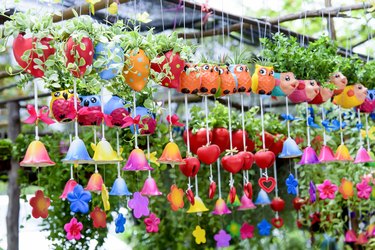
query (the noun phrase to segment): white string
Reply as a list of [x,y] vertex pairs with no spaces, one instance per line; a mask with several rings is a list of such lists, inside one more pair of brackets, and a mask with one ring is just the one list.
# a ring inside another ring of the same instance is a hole
[[218,157],[217,161],[217,165],[218,179],[218,184],[219,194],[219,198],[222,198],[221,187],[221,180],[220,165],[220,160]]
[[229,134],[230,146],[230,150],[231,150],[230,154],[233,155],[232,149],[233,151],[232,136],[232,127],[231,122],[232,124],[231,117],[231,111],[230,98],[231,97],[227,96],[228,113],[229,127]]
[[340,131],[341,141],[341,145],[342,145],[344,144],[343,135],[342,123],[342,119],[341,106],[339,106],[339,121]]
[[358,120],[359,131],[360,147],[364,146],[363,145],[363,140],[361,132],[361,129],[359,125],[361,124],[360,111],[359,107],[357,110]]
[[[323,127],[323,145],[326,146],[327,139],[326,136],[326,130],[324,126]],[[323,122],[325,119],[325,113],[324,108],[325,107],[321,106],[322,118]]]
[[[134,124],[133,126],[134,126],[135,143],[135,148],[138,148],[138,130],[137,125]],[[136,98],[135,91],[133,91],[133,108],[134,116],[133,118],[134,120],[137,115],[136,112]]]
[[276,161],[274,161],[273,170],[274,168],[274,177],[276,185],[275,186],[275,194],[277,198],[278,196],[278,187],[277,178],[277,174]]
[[[74,179],[73,172],[73,164],[71,164],[70,167],[70,179],[73,180]],[[72,142],[72,134],[69,134],[69,141],[71,145]]]
[[[38,112],[38,91],[37,82],[38,81],[34,80],[34,107],[36,112]],[[38,125],[38,121],[37,119],[35,126],[35,140],[39,141],[39,132]]]
[[[147,135],[147,153],[149,164],[150,162],[150,142],[149,137],[151,136]],[[151,178],[151,172],[152,171],[148,170],[148,177]]]
[[261,116],[261,120],[262,134],[262,138],[263,150],[267,149],[266,148],[265,141],[265,135],[264,120],[263,102],[263,99],[261,95],[259,96],[260,98],[260,102]]
[[162,26],[163,32],[165,28],[164,25],[164,17],[163,13],[164,13],[163,9],[163,5],[162,1],[164,0],[160,0],[160,8],[161,12]]
[[351,200],[347,199],[348,207],[347,211],[348,209],[348,218],[349,230],[352,230],[351,216],[350,211],[350,201]]
[[185,130],[186,128],[187,140],[187,150],[186,157],[189,157],[190,155],[190,146],[189,129],[189,112],[188,105],[187,94],[185,94],[185,122],[186,126]]
[[309,115],[309,106],[307,102],[305,103],[306,107],[306,118],[307,134],[307,146],[310,147],[311,147],[311,143],[310,130],[309,121],[308,123]]
[[366,120],[366,135],[367,149],[369,153],[370,151],[370,145],[369,138],[368,123],[368,115],[366,112],[365,116]]
[[74,107],[76,112],[76,116],[74,124],[75,126],[75,139],[79,139],[78,132],[78,112],[77,97],[78,97],[77,92],[77,86],[76,79],[75,77],[73,82],[74,82],[73,86],[74,90]]
[[243,95],[245,94],[241,93],[240,95],[241,101],[241,114],[242,118],[241,123],[242,121],[242,126],[243,134],[242,132],[243,146],[243,151],[246,151],[247,147],[246,149],[246,140],[245,129],[245,125],[244,108],[244,100]]
[[[295,179],[298,180],[298,173],[296,164],[294,165],[295,175]],[[299,196],[299,187],[297,184],[296,189],[296,195]]]
[[[210,144],[209,138],[209,134],[208,117],[208,97],[206,96],[204,96],[205,105],[205,109],[206,125],[206,133],[207,145]],[[211,181],[213,181],[212,166],[212,165],[211,163],[209,167],[210,171],[210,177],[209,177]]]
[[[285,97],[286,107],[286,112],[287,118],[289,117],[289,108],[288,101],[288,97]],[[287,119],[286,123],[287,123],[287,125],[288,139],[290,136],[290,123],[289,119]]]
[[[101,90],[101,111],[104,115],[104,87],[102,87]],[[102,140],[105,140],[105,126],[104,117],[102,121],[102,127],[101,125],[102,131]]]
[[[117,129],[116,132],[116,145],[117,155],[120,156],[120,152],[119,139],[119,129]],[[119,178],[120,176],[120,162],[117,162],[117,172]]]
[[199,190],[198,185],[198,179],[196,174],[195,177],[195,194],[198,198],[199,197],[198,188]]
[[169,117],[170,121],[168,121],[169,123],[169,132],[170,142],[173,142],[172,131],[172,124],[171,120],[172,115],[171,102],[171,91],[169,87],[168,89],[168,107]]

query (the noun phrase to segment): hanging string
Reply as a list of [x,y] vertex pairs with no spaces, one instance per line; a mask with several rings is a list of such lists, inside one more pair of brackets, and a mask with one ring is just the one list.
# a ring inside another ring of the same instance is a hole
[[[70,179],[73,180],[74,178],[73,164],[70,164]],[[72,142],[72,134],[69,134],[69,141],[71,145]]]
[[160,6],[161,16],[162,22],[162,26],[163,32],[165,28],[164,23],[164,17],[163,12],[164,14],[163,7],[163,2],[162,4],[163,0],[160,0]]
[[[138,148],[138,130],[137,125],[134,124],[133,126],[134,126],[135,143],[135,148]],[[134,119],[137,116],[136,111],[136,95],[134,90],[133,93],[133,105]]]
[[[323,127],[323,145],[326,146],[327,139],[326,136],[326,130],[324,126]],[[321,106],[322,120],[323,122],[325,119],[325,111],[323,106]]]
[[[95,146],[97,143],[97,137],[96,126],[93,126],[93,129],[94,141]],[[95,173],[98,173],[97,164],[95,164]]]
[[189,157],[190,155],[190,143],[189,132],[190,134],[189,127],[189,115],[188,102],[187,95],[186,93],[184,97],[185,99],[185,125],[186,123],[185,127],[187,136],[187,150],[186,157]]
[[345,144],[344,143],[343,136],[342,119],[341,106],[339,106],[339,117],[340,129],[341,145]]
[[224,17],[224,0],[222,0],[222,11],[221,15],[222,19],[222,41],[224,47],[225,45],[225,32]]
[[[242,0],[241,16],[240,21],[241,24],[240,29],[240,44],[239,48],[240,52],[242,52],[243,46],[243,26],[244,22],[243,24],[244,17],[243,19],[244,13],[244,0]],[[229,31],[228,29],[228,33],[229,35]]]
[[360,110],[359,108],[357,109],[358,121],[359,135],[360,143],[360,147],[364,146],[363,145],[363,140],[361,132],[361,124],[362,126],[361,121],[360,114]]
[[[101,111],[104,115],[104,87],[102,87],[101,90]],[[102,140],[105,140],[105,129],[104,118],[103,118],[101,127],[102,129]]]
[[220,165],[220,160],[218,157],[217,161],[217,165],[218,179],[218,183],[219,195],[219,199],[222,198],[221,185],[221,180]]
[[171,102],[171,91],[169,87],[168,89],[168,107],[169,117],[170,121],[168,121],[169,123],[169,132],[170,142],[173,142],[172,131],[172,124],[171,120],[172,115]]
[[[286,107],[286,111],[287,117],[289,117],[289,108],[288,101],[288,97],[285,97]],[[290,137],[290,123],[289,119],[287,119],[286,124],[287,122],[287,126],[288,138]]]
[[367,149],[369,153],[370,151],[370,146],[369,137],[368,122],[368,115],[366,112],[365,116],[366,122],[366,135]]
[[[38,111],[38,89],[36,80],[34,80],[34,106],[37,113]],[[35,140],[39,140],[39,135],[38,122],[36,122],[35,127]]]
[[348,207],[347,211],[348,209],[348,218],[349,230],[352,230],[351,216],[350,207],[350,201],[351,200],[347,199]]
[[196,174],[195,177],[195,194],[198,198],[199,197],[198,188],[198,179]]
[[244,100],[243,95],[245,94],[241,93],[240,95],[241,103],[241,118],[242,126],[243,134],[242,132],[243,146],[244,150],[242,151],[246,151],[246,142],[245,127],[245,123],[244,106]]
[[[276,185],[275,186],[275,196],[278,197],[279,197],[278,194],[278,187],[277,174],[276,161],[274,161],[273,167],[274,173],[274,177]],[[279,215],[277,211],[275,213],[275,217],[278,218],[279,218]]]
[[[120,156],[120,147],[119,143],[120,145],[119,140],[119,129],[117,129],[116,132],[116,145],[117,155]],[[120,162],[117,162],[117,167],[118,177],[120,177]]]
[[[229,131],[230,149],[230,155],[233,155],[232,132],[232,127],[231,122],[232,124],[231,115],[231,109],[230,96],[227,96],[228,115],[229,125]],[[234,182],[233,175],[230,171],[230,179],[229,183],[230,187],[233,187]]]
[[306,104],[306,118],[307,134],[307,146],[310,147],[311,147],[311,143],[310,128],[308,120],[309,118],[309,105],[306,101],[305,106]]
[[[208,117],[208,97],[206,96],[204,96],[205,110],[206,129],[206,133],[207,145],[209,145],[210,144],[209,135]],[[210,178],[209,176],[210,182],[213,182],[213,176],[212,165],[211,163],[209,167],[210,171]]]
[[79,139],[78,132],[78,111],[77,96],[78,98],[77,89],[76,79],[75,77],[73,83],[74,99],[74,107],[76,112],[75,123],[74,121],[75,131],[75,139]]
[[[150,163],[150,142],[149,138],[150,136],[148,135],[146,136],[147,140],[147,155],[149,163]],[[148,170],[148,177],[151,178],[151,172],[152,171]]]

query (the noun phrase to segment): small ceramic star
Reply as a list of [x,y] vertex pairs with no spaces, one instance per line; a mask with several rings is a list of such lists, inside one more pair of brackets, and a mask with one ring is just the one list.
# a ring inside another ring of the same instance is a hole
[[356,184],[358,198],[365,199],[369,199],[371,194],[372,188],[365,179],[362,179],[362,181],[360,183]]
[[293,174],[290,174],[288,178],[286,179],[287,191],[290,194],[295,195],[297,194],[297,190],[296,189],[298,185],[298,181],[295,179]]
[[32,208],[32,216],[35,218],[39,218],[39,217],[43,218],[47,218],[48,216],[48,209],[50,205],[50,200],[49,198],[44,196],[44,194],[42,190],[38,190],[35,192],[35,196],[31,198],[29,202]]
[[196,244],[199,244],[206,243],[206,234],[205,230],[200,227],[201,226],[196,226],[195,230],[192,233],[193,237],[194,236]]
[[157,152],[156,151],[151,153],[150,154],[149,158],[147,154],[146,153],[146,157],[150,163],[152,163],[158,166],[160,166],[160,162],[159,164],[158,159],[156,156]]
[[147,197],[142,196],[140,192],[135,192],[132,199],[130,201],[129,199],[128,205],[132,210],[133,208],[133,215],[138,219],[142,217],[143,216],[147,216],[151,213],[150,212],[148,208],[149,200]]
[[66,232],[66,238],[69,240],[71,240],[75,239],[76,240],[80,240],[81,238],[81,230],[83,229],[83,225],[80,221],[79,223],[76,218],[72,218],[69,223],[68,223],[64,225],[64,229]]
[[119,212],[118,216],[115,221],[115,227],[116,225],[115,232],[117,233],[121,233],[125,231],[125,227],[126,219],[121,212],[120,214]]
[[229,233],[231,236],[232,237],[239,237],[240,235],[240,225],[237,223],[233,221],[231,221],[231,222],[226,228],[226,229]]
[[216,242],[216,247],[220,248],[223,247],[228,247],[230,244],[231,236],[224,231],[226,230],[221,229],[218,234],[214,235],[214,238]]
[[271,227],[272,227],[270,223],[268,223],[266,219],[264,219],[259,223],[257,225],[259,231],[259,235],[264,236],[268,236],[270,235]]
[[333,199],[335,198],[335,194],[338,188],[337,185],[331,183],[331,181],[326,179],[322,184],[317,185],[317,188],[319,192],[319,198],[324,200],[325,199]]
[[146,226],[146,231],[149,233],[153,233],[153,232],[157,233],[159,229],[160,219],[153,213],[151,213],[149,217],[144,219],[144,222]]
[[88,202],[91,201],[91,193],[88,191],[84,191],[83,187],[79,184],[74,187],[74,188],[72,192],[68,193],[67,199],[68,199],[71,204],[70,203],[70,208],[72,212],[76,213],[80,212],[84,214],[88,213],[89,209]]
[[98,207],[95,207],[93,211],[90,213],[90,217],[93,221],[93,226],[96,228],[105,228],[106,226],[106,213]]
[[102,200],[104,208],[105,211],[111,210],[110,209],[109,195],[108,190],[104,183],[103,182],[101,192]]
[[254,236],[254,228],[255,228],[254,226],[249,224],[246,222],[244,222],[241,227],[240,229],[241,239],[253,238]]
[[173,211],[177,211],[179,209],[184,207],[184,203],[183,199],[184,195],[184,191],[183,190],[178,188],[174,183],[170,188],[171,191],[170,192],[167,196],[167,198],[171,206],[171,208]]

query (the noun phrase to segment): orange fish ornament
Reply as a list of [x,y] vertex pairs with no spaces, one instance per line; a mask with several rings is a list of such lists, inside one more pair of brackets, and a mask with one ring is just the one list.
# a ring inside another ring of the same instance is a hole
[[274,76],[274,71],[272,66],[263,66],[256,64],[254,73],[252,76],[252,86],[251,88],[253,93],[258,94],[262,94],[271,95],[273,89],[274,89],[276,82]]
[[345,87],[341,94],[335,96],[333,100],[333,103],[342,107],[343,108],[348,109],[361,105],[365,100],[367,96],[368,89],[361,84],[358,83],[353,85],[347,86]]
[[204,64],[201,68],[201,85],[199,90],[198,95],[215,95],[216,93],[219,89],[221,82],[219,70],[219,66],[215,65]]

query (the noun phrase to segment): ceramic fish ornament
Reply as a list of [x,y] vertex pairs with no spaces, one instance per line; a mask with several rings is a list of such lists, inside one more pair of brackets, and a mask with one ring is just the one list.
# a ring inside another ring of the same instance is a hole
[[319,93],[319,87],[316,81],[314,80],[299,80],[299,83],[297,87],[294,92],[293,92],[288,96],[289,100],[296,104],[304,102],[309,102],[313,100]]
[[264,94],[271,95],[273,89],[274,89],[276,82],[274,76],[274,71],[272,66],[263,66],[256,64],[255,71],[253,75],[252,76],[252,92],[256,94]]
[[342,107],[343,108],[348,109],[361,105],[365,100],[367,96],[368,90],[368,89],[361,84],[357,83],[357,84],[346,86],[341,94],[335,96],[333,100],[333,103]]
[[334,84],[336,86],[336,90],[335,88],[333,95],[337,95],[342,93],[348,82],[346,77],[340,72],[334,72],[330,77],[330,82]]
[[275,78],[275,82],[276,84],[271,94],[273,96],[289,96],[297,87],[299,83],[299,81],[295,78],[294,73],[290,72],[285,72],[287,73],[276,73],[274,74]]

